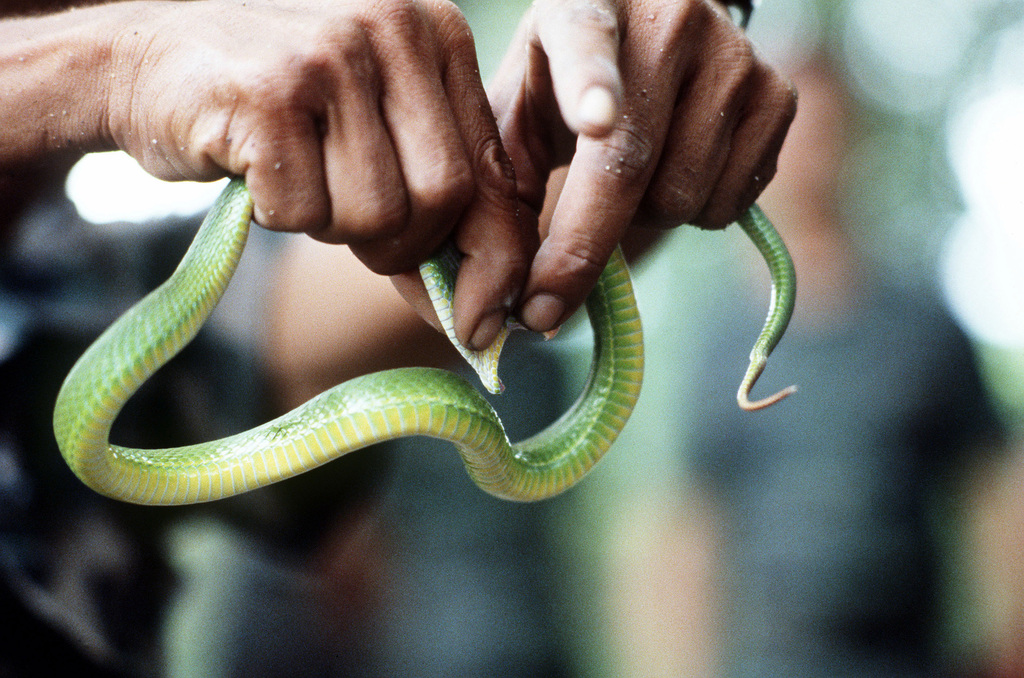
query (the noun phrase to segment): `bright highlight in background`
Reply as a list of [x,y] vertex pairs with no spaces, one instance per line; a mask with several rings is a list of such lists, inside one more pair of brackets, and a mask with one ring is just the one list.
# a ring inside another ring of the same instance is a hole
[[965,197],[967,212],[950,235],[943,264],[944,288],[951,307],[969,333],[986,343],[999,346],[1024,346],[1024,267],[1020,263],[1024,258],[1024,171],[1020,164],[1024,153],[1024,87],[1006,87],[976,100],[954,121],[950,135],[950,156]]
[[143,170],[134,159],[121,151],[87,154],[72,168],[67,180],[66,191],[82,218],[95,224],[121,223],[125,222],[144,223],[170,216],[190,216],[207,210],[222,189],[226,180],[208,183],[188,182],[168,182],[157,179]]

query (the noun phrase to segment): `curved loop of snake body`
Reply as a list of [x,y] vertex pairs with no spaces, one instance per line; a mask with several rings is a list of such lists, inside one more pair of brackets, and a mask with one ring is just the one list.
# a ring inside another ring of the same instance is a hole
[[[164,505],[209,501],[251,490],[298,474],[370,444],[406,436],[423,435],[449,440],[457,446],[471,478],[488,493],[508,499],[530,501],[552,496],[575,484],[606,452],[625,424],[639,396],[643,369],[642,329],[628,272],[621,252],[615,254],[586,303],[595,336],[594,357],[588,382],[577,403],[552,426],[526,440],[511,446],[495,411],[465,379],[447,371],[424,368],[406,368],[374,373],[342,383],[285,415],[246,432],[212,442],[177,448],[145,450],[110,445],[109,431],[122,406],[149,377],[193,338],[223,293],[246,243],[253,202],[243,182],[236,178],[221,194],[175,273],[104,332],[72,368],[59,393],[54,412],[54,429],[64,460],[85,483],[102,494],[129,502]],[[781,303],[758,342],[769,352],[788,321],[787,303]],[[752,222],[757,233],[763,231],[765,222]]]

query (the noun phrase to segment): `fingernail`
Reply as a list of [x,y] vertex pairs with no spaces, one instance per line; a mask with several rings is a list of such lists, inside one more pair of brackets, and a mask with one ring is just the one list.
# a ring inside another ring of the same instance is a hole
[[471,336],[468,347],[472,350],[479,351],[487,349],[494,342],[506,319],[507,315],[506,311],[502,310],[496,310],[484,316]]
[[530,298],[523,307],[521,320],[530,329],[537,332],[549,332],[557,326],[566,309],[565,302],[552,294],[537,294]]
[[614,123],[615,111],[615,103],[613,95],[607,88],[599,86],[592,86],[583,93],[579,102],[578,113],[582,125],[589,125],[607,129]]

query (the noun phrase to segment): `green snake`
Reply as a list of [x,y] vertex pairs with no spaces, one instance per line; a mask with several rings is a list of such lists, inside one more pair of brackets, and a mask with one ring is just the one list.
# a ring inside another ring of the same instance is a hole
[[[580,399],[557,422],[535,435],[512,446],[493,407],[463,378],[446,370],[407,368],[374,373],[344,382],[280,417],[248,431],[216,441],[168,449],[133,449],[109,444],[109,430],[125,402],[155,372],[194,337],[222,295],[245,246],[254,202],[241,179],[235,179],[222,191],[173,276],[120,317],[91,345],[71,370],[59,393],[54,410],[54,431],[63,457],[77,477],[99,493],[128,502],[159,505],[204,502],[238,494],[302,473],[355,450],[390,439],[421,434],[454,442],[472,479],[485,491],[502,498],[529,502],[558,494],[580,480],[608,450],[628,419],[640,394],[644,360],[641,322],[625,260],[617,250],[585,303],[596,338],[590,375]],[[772,308],[754,353],[766,357],[785,329],[793,304],[793,274],[788,253],[769,222],[755,206],[740,222],[768,260],[774,283]],[[438,311],[449,310],[453,267],[434,260],[420,268],[428,288],[439,293]],[[740,404],[757,407],[745,397],[764,364],[752,363],[740,392]],[[482,356],[484,377],[494,370],[496,352]],[[440,318],[450,331],[451,318]]]

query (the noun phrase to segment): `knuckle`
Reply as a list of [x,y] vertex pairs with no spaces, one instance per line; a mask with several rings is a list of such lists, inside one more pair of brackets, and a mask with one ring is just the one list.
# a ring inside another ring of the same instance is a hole
[[513,163],[504,149],[499,137],[489,134],[480,140],[473,157],[477,159],[476,177],[479,183],[496,192],[502,199],[515,200],[517,196],[517,188],[515,171]]
[[737,220],[742,210],[736,205],[715,204],[717,205],[710,205],[697,216],[693,221],[693,225],[706,229],[713,230],[723,229]]
[[246,75],[235,89],[239,94],[231,96],[237,111],[257,121],[271,115],[275,111],[281,112],[294,110],[298,94],[303,89],[301,81],[291,69],[279,64],[271,68],[259,69]]
[[313,234],[322,233],[327,226],[329,213],[328,208],[313,200],[298,202],[270,198],[262,200],[256,198],[255,204],[261,217],[260,224],[266,228],[276,231],[297,233],[302,232]]
[[590,35],[598,35],[609,41],[618,41],[619,33],[619,20],[609,7],[588,3],[574,3],[567,14],[570,25],[577,26],[584,30]]
[[413,270],[429,255],[430,251],[411,246],[400,238],[386,238],[365,243],[356,243],[350,244],[351,251],[373,272],[380,275],[394,275]]
[[280,159],[281,142],[274,137],[275,130],[263,127],[242,131],[232,143],[236,151],[237,163],[245,167],[245,172],[250,181],[254,180],[262,185],[275,187],[275,192],[281,192],[277,187],[282,185],[287,179],[286,174],[291,174],[290,167],[283,172],[279,170],[283,165]]
[[670,45],[685,45],[698,43],[702,36],[710,35],[714,30],[714,25],[721,19],[716,11],[706,2],[692,0],[677,3],[671,12],[659,20],[659,24],[661,32],[661,41]]
[[404,31],[414,30],[419,24],[421,18],[416,0],[375,0],[367,6],[366,21],[368,25],[374,25],[387,26],[397,30]]
[[445,216],[460,213],[469,205],[475,194],[475,180],[472,166],[463,154],[449,154],[442,159],[430,165],[430,171],[419,186],[410,186],[413,201],[421,212],[441,218]]
[[716,55],[719,72],[719,91],[725,101],[742,103],[749,97],[759,78],[761,65],[750,43],[744,40],[728,42]]
[[208,169],[218,166],[237,164],[231,156],[231,146],[229,142],[232,116],[229,111],[222,110],[217,113],[209,116],[201,123],[194,125],[191,131],[190,146],[195,156],[199,159],[198,163]]
[[372,51],[367,36],[359,27],[351,23],[326,23],[310,42],[299,60],[293,81],[297,89],[296,96],[303,96],[310,93],[334,90],[333,83],[340,81],[370,81],[374,72]]
[[365,201],[358,209],[350,209],[334,215],[334,222],[330,227],[330,236],[335,242],[356,243],[398,238],[404,233],[408,224],[408,210],[405,201],[377,199]]
[[739,212],[749,207],[758,197],[775,176],[777,169],[777,158],[773,156],[765,160],[760,167],[751,172],[741,190],[737,201],[735,213],[730,220],[730,222],[739,216]]
[[596,241],[583,237],[579,233],[576,238],[570,242],[563,243],[557,259],[557,266],[563,279],[579,284],[579,281],[588,281],[595,280],[604,268],[608,256],[600,245]]
[[432,14],[446,20],[451,20],[464,26],[468,27],[469,24],[457,3],[451,0],[431,0],[430,5]]
[[397,261],[393,254],[386,246],[382,246],[378,243],[371,244],[367,243],[352,243],[348,246],[352,252],[365,266],[378,275],[392,275],[398,272],[396,263]]
[[604,162],[603,169],[623,182],[630,185],[644,182],[652,175],[656,152],[654,145],[650,140],[650,135],[638,125],[623,123],[602,141],[600,162]]
[[377,209],[356,222],[354,231],[357,236],[375,238],[395,238],[404,232],[408,223],[408,208],[405,202],[392,201],[386,204],[379,204]]
[[[276,209],[277,215],[281,222],[281,230],[296,232],[315,233],[322,232],[328,227],[329,210],[324,206],[306,203],[301,205],[293,204],[285,204]],[[275,210],[271,208],[270,213],[274,214]]]
[[698,173],[693,167],[685,166],[673,171],[671,178],[663,177],[653,182],[644,198],[642,205],[644,216],[650,225],[663,228],[671,228],[694,220],[703,207],[707,197],[704,191],[698,188],[701,184],[698,178]]
[[665,17],[661,19],[660,24],[667,40],[672,43],[678,43],[704,31],[707,18],[704,13],[697,11],[703,3],[684,2],[679,4]]
[[439,0],[434,0],[431,8],[427,9],[423,3],[417,0],[375,0],[363,15],[362,23],[367,33],[377,42],[384,40],[391,44],[393,49],[400,45],[405,49],[412,48],[417,49],[423,46],[429,32],[428,12],[440,12],[443,16],[446,12],[438,7],[444,3]]
[[437,33],[445,38],[450,46],[460,48],[473,47],[474,43],[469,22],[461,10],[455,3],[448,0],[435,0],[431,5],[431,15],[437,26]]

